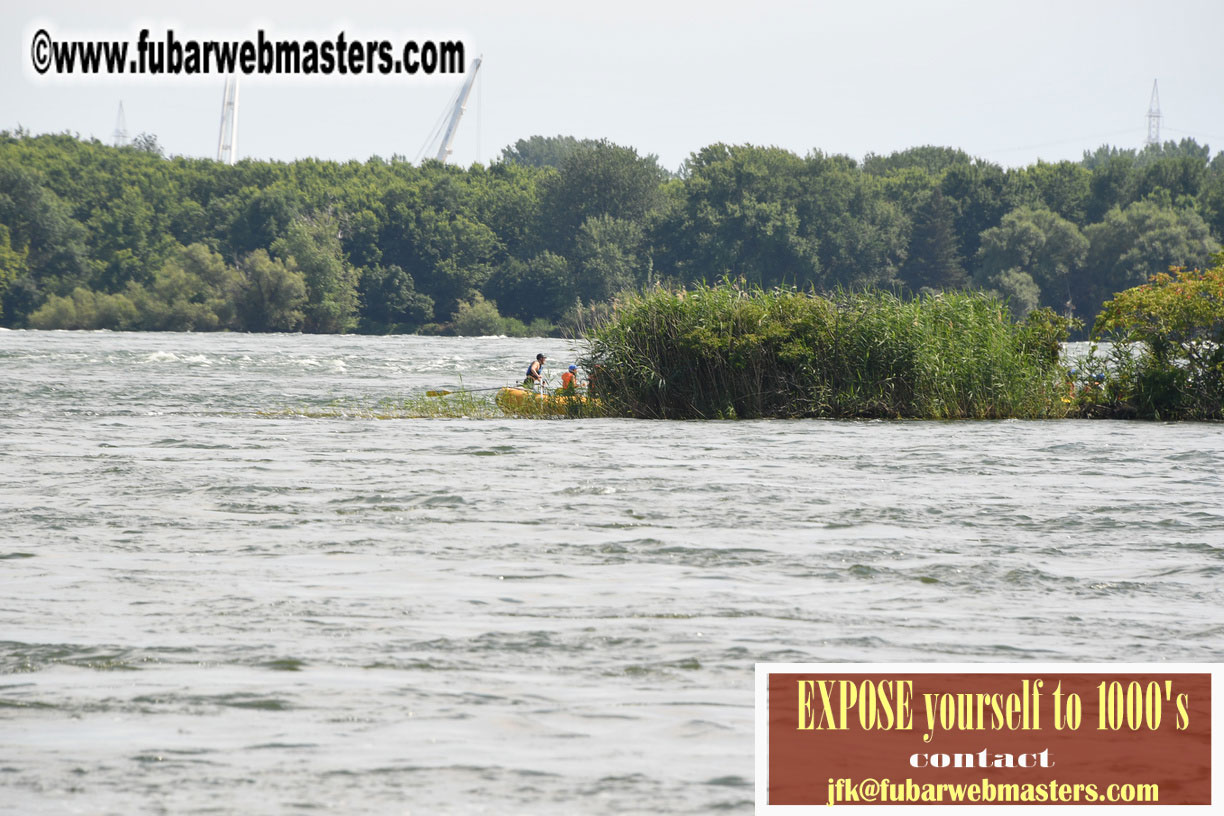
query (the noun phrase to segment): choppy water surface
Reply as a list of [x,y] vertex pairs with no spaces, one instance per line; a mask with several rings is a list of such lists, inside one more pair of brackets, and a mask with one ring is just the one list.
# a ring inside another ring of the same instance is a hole
[[39,813],[221,812],[696,813],[752,809],[752,674],[754,661],[1218,661],[1224,649],[1224,429],[1218,425],[1099,422],[703,422],[327,419],[267,414],[340,403],[370,404],[431,388],[496,386],[515,379],[539,349],[557,372],[574,354],[564,341],[218,335],[0,332],[0,810]]

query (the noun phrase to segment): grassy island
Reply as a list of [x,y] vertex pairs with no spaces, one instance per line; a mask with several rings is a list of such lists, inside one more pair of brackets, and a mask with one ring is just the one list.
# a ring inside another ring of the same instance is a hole
[[906,301],[884,291],[842,291],[826,296],[781,289],[769,290],[726,284],[673,290],[659,288],[618,301],[609,320],[591,332],[587,369],[592,372],[591,389],[612,414],[648,418],[866,417],[947,419],[958,418],[1047,418],[1067,415],[1066,374],[1059,361],[1060,342],[1067,337],[1068,322],[1047,309],[1032,311],[1024,321],[1014,322],[1007,306],[994,296],[976,292],[932,294]]

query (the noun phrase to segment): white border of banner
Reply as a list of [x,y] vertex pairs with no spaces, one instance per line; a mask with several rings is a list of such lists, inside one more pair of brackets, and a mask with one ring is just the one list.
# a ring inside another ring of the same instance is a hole
[[913,814],[923,812],[931,814],[949,812],[960,814],[1019,812],[1045,814],[1125,811],[1131,813],[1179,814],[1186,816],[1218,812],[1224,804],[1224,756],[1220,752],[1224,703],[1221,690],[1224,677],[1220,663],[1023,663],[755,663],[755,799],[757,816],[811,816],[830,813],[827,805],[768,805],[768,678],[770,674],[873,673],[1002,674],[1073,673],[1209,673],[1211,677],[1212,703],[1212,805],[1079,804],[1075,805],[1013,804],[987,805],[892,804],[843,806],[842,811],[860,813],[864,816],[893,813]]

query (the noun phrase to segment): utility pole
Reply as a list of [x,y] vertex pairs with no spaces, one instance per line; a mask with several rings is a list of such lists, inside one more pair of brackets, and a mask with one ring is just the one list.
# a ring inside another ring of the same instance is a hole
[[1154,80],[1149,109],[1147,116],[1148,125],[1145,145],[1160,145],[1160,125],[1161,115],[1159,103],[1158,89],[1156,80]]
[[217,160],[225,164],[233,165],[237,160],[238,138],[238,80],[236,76],[231,76],[226,79],[223,95],[220,129],[218,141]]

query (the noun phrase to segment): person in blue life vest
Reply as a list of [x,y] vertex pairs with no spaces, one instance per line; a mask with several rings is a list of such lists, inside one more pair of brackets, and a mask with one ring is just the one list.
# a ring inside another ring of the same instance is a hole
[[543,389],[543,370],[546,357],[544,354],[537,354],[535,360],[528,366],[523,384],[525,388],[540,391]]
[[561,380],[562,383],[560,391],[571,394],[576,392],[578,386],[577,375],[578,367],[572,363],[562,375]]

